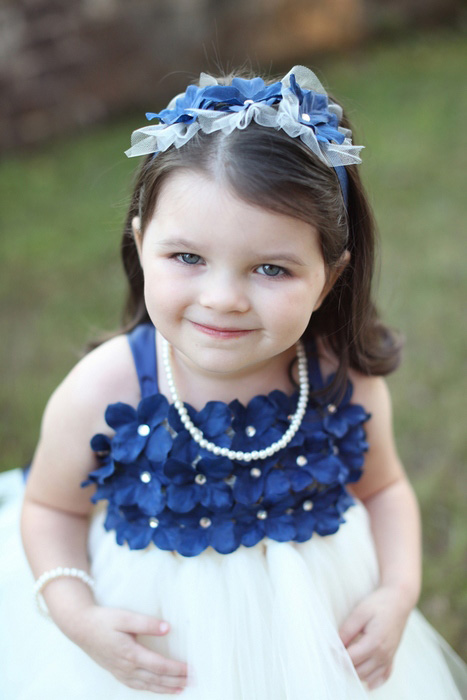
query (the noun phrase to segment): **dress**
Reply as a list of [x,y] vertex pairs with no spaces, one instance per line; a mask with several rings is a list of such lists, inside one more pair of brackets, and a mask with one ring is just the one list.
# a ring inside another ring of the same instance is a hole
[[[137,410],[123,404],[109,406],[105,417],[116,432],[113,440],[96,435],[91,443],[100,458],[100,466],[88,478],[97,485],[88,549],[99,603],[153,615],[169,621],[172,629],[165,637],[145,638],[141,641],[168,657],[187,661],[191,680],[181,696],[189,700],[453,700],[467,698],[467,670],[463,663],[416,609],[410,614],[389,681],[371,693],[360,681],[336,631],[357,603],[378,585],[378,567],[366,509],[348,495],[346,484],[359,478],[366,448],[364,424],[369,417],[361,407],[351,403],[351,384],[339,405],[311,402],[300,429],[288,447],[269,460],[239,464],[201,450],[187,437],[176,412],[157,391],[154,328],[146,323],[129,336],[141,386],[142,400]],[[0,672],[0,697],[4,700],[133,700],[156,697],[153,693],[128,689],[99,667],[35,610],[31,594],[33,580],[21,548],[18,524],[23,477],[18,469],[0,478],[0,496],[5,500],[0,508],[0,656],[5,666]],[[267,397],[257,397],[246,406],[211,401],[201,412],[188,409],[196,425],[215,443],[248,451],[268,445],[284,432],[297,399],[274,391]],[[314,390],[323,384],[313,349],[308,347],[310,381]],[[16,636],[21,640],[21,657],[29,662],[18,674]]]

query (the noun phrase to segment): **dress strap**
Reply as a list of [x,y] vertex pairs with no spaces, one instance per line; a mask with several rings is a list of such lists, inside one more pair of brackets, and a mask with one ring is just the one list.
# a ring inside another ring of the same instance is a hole
[[306,352],[308,360],[308,371],[310,384],[311,388],[315,391],[322,389],[324,385],[324,382],[319,363],[319,358],[315,338],[310,338],[306,343]]
[[158,393],[157,370],[157,362],[155,340],[155,327],[150,323],[145,323],[139,325],[127,335],[128,340],[133,356],[140,385],[142,398]]

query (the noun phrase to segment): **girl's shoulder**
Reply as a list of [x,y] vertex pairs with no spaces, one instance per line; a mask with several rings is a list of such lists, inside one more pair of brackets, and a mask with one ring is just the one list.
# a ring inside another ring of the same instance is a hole
[[49,400],[44,416],[45,420],[48,413],[59,413],[72,419],[86,418],[86,423],[92,424],[98,430],[105,427],[104,414],[108,404],[121,402],[136,406],[140,399],[139,384],[129,343],[126,335],[118,335],[103,343],[83,357],[72,369],[55,390]]
[[[380,376],[369,376],[355,370],[351,369],[347,375],[353,387],[351,402],[362,406],[370,416],[369,420],[365,423],[366,436],[369,447],[366,453],[363,471],[363,476],[357,483],[353,484],[351,490],[354,495],[364,501],[382,489],[404,477],[404,470],[398,455],[394,437],[392,421],[392,403],[388,387],[384,378]],[[321,371],[324,377],[333,373],[337,367],[337,358],[324,348],[323,343],[317,342],[317,346]]]

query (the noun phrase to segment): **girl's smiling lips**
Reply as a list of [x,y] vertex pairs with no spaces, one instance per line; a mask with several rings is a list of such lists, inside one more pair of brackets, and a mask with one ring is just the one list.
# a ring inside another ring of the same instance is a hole
[[254,332],[254,329],[246,329],[236,328],[220,327],[201,324],[191,321],[192,325],[199,330],[204,333],[211,336],[229,338],[242,336],[250,333]]

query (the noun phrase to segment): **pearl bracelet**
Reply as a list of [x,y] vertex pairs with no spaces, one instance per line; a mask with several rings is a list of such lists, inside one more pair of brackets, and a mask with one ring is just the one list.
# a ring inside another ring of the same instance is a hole
[[34,585],[34,595],[37,606],[41,614],[46,617],[50,617],[41,593],[47,584],[52,580],[63,577],[70,577],[79,579],[89,587],[94,592],[95,584],[94,580],[86,571],[75,568],[63,567],[57,567],[57,568],[44,572],[36,581]]

